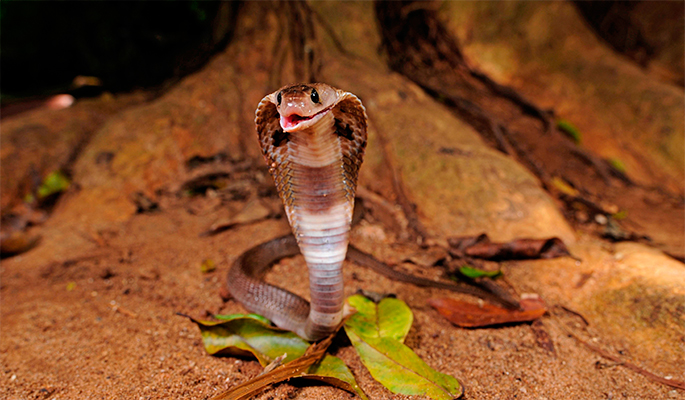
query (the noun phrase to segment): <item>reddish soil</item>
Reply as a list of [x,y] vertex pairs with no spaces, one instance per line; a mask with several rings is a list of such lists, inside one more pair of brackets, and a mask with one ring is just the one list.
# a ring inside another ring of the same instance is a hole
[[[288,47],[277,45],[287,35],[273,27],[283,12],[267,3],[248,3],[236,44],[209,64],[204,72],[188,77],[158,101],[137,108],[108,124],[93,116],[95,136],[82,157],[65,150],[56,165],[80,160],[80,180],[59,200],[49,221],[35,229],[45,240],[33,251],[3,260],[0,269],[0,397],[8,399],[97,399],[206,398],[256,376],[262,369],[254,359],[209,356],[203,348],[198,328],[178,312],[199,318],[246,311],[234,301],[219,297],[227,269],[242,252],[257,244],[290,231],[286,220],[274,217],[236,227],[212,236],[200,236],[222,217],[234,215],[248,201],[238,196],[228,199],[211,190],[204,196],[186,197],[164,186],[190,174],[184,164],[197,154],[207,157],[226,149],[234,159],[263,164],[251,139],[253,107],[269,84],[289,79],[273,59]],[[383,293],[393,293],[410,305],[416,319],[405,343],[431,366],[460,380],[465,387],[465,399],[679,399],[685,393],[658,383],[599,356],[566,333],[565,325],[592,342],[659,375],[683,380],[681,368],[651,360],[635,360],[622,340],[581,325],[576,317],[552,310],[535,325],[527,323],[482,329],[457,329],[426,304],[429,298],[445,296],[474,300],[435,289],[424,289],[393,281],[351,263],[345,266],[346,295],[362,289]],[[558,134],[553,144],[539,140],[542,124],[508,100],[482,91],[468,94],[496,120],[510,127],[512,142],[521,144],[533,159],[546,165],[550,173],[566,178],[593,201],[629,211],[624,229],[653,238],[653,243],[679,257],[684,247],[683,198],[640,186],[628,186],[613,177],[608,187],[592,168],[575,157],[557,157]],[[256,399],[350,399],[353,395],[319,383],[294,380],[271,387]],[[352,239],[375,248],[376,254],[392,259],[410,244],[396,242],[396,228],[369,218]],[[502,265],[508,281],[520,293],[543,287],[548,304],[562,303],[568,294],[559,284],[535,281],[525,268],[531,264],[510,262]],[[340,335],[330,350],[345,360],[370,399],[400,399],[372,379],[345,338]],[[266,279],[306,297],[308,293],[304,262],[300,256],[278,263]],[[610,251],[612,244],[596,237],[603,228],[569,211],[569,217],[578,218],[577,228],[594,234],[581,236],[579,245]],[[157,210],[137,214],[128,196],[141,190],[160,204]],[[103,193],[120,195],[109,209],[100,202],[93,210],[85,199],[94,200]],[[246,193],[257,194],[278,205],[272,193],[252,182]],[[372,26],[372,6],[358,2],[353,11],[370,19],[362,28]],[[208,258],[217,263],[217,270],[203,274],[200,264]],[[576,277],[576,260],[564,259],[568,276]],[[119,151],[112,163],[98,161],[101,154],[107,158],[110,147]],[[338,56],[326,59],[326,66],[343,59],[346,68],[357,65]],[[440,268],[412,272],[439,277]],[[377,69],[371,63],[355,75]],[[378,55],[374,38],[368,54]],[[388,72],[384,89],[397,74]],[[559,266],[535,260],[536,266]],[[90,220],[107,221],[93,228]],[[74,143],[82,142],[83,135],[75,135]],[[588,274],[578,286],[594,278]],[[352,49],[360,41],[349,41]]]
[[[267,239],[289,231],[284,219],[272,219],[236,228],[211,237],[199,237],[215,220],[216,200],[208,197],[184,198],[165,196],[160,203],[161,211],[138,215],[122,226],[98,233],[96,250],[59,263],[47,257],[28,264],[19,256],[2,262],[2,344],[0,348],[4,399],[122,398],[205,398],[256,375],[261,369],[255,360],[211,357],[204,352],[198,329],[178,312],[202,318],[213,314],[243,312],[234,301],[223,302],[219,295],[226,269],[238,254],[255,244],[253,237]],[[545,316],[541,328],[550,335],[556,352],[551,353],[536,341],[536,330],[529,324],[483,329],[457,329],[426,304],[428,298],[448,293],[397,283],[350,263],[345,269],[346,292],[351,295],[358,289],[394,293],[407,302],[415,313],[415,322],[406,343],[436,369],[456,376],[466,387],[466,398],[544,398],[553,399],[604,398],[675,399],[683,394],[651,382],[641,376],[604,360],[565,334],[559,324],[573,322],[562,316]],[[291,381],[274,387],[257,398],[352,398],[352,394],[310,382]],[[348,362],[363,389],[374,399],[400,399],[377,384],[363,368],[348,342],[339,336],[332,350]],[[303,259],[297,257],[278,264],[267,279],[307,296]],[[202,274],[199,264],[208,257],[220,266],[213,272]],[[602,344],[611,348],[611,340],[603,339]],[[523,282],[512,281],[513,286],[527,285]],[[384,251],[393,251],[388,243]]]

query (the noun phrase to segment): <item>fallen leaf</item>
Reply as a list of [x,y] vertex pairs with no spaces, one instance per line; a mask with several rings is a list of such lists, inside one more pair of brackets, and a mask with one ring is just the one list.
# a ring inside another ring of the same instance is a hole
[[251,313],[249,314],[239,314],[221,315],[221,314],[212,316],[215,318],[224,321],[228,321],[241,318],[250,318],[258,320],[262,322],[266,325],[270,325],[272,323],[268,319],[260,315]]
[[565,181],[561,178],[556,176],[551,179],[551,184],[561,192],[569,196],[575,197],[580,195],[580,192],[571,186]]
[[377,305],[362,296],[356,295],[348,298],[348,303],[357,309],[357,313],[353,314],[345,324],[345,330],[365,366],[374,378],[394,393],[408,395],[421,395],[441,400],[449,400],[459,397],[463,394],[463,388],[454,377],[435,371],[416,355],[411,349],[402,343],[411,324],[411,312],[401,300],[388,298],[384,299]]
[[580,132],[577,127],[570,122],[562,119],[557,121],[557,128],[572,139],[577,144],[581,144],[582,136]]
[[448,239],[452,255],[461,257],[465,256],[496,261],[518,259],[547,259],[570,255],[569,251],[561,240],[557,238],[543,239],[518,239],[504,243],[499,243],[491,242],[486,235],[482,235],[475,237],[456,237]]
[[607,160],[610,165],[617,171],[622,173],[626,173],[626,169],[625,165],[620,159],[616,158],[611,158]]
[[456,252],[462,254],[466,249],[475,245],[479,243],[484,242],[490,243],[489,237],[485,234],[480,234],[482,235],[474,236],[452,237],[448,238],[448,243],[452,252]]
[[546,311],[544,304],[539,301],[524,299],[521,302],[522,310],[512,310],[485,303],[481,304],[476,304],[449,298],[434,298],[427,302],[433,307],[444,317],[457,326],[470,328],[481,327],[510,323],[532,321],[541,317]]
[[534,293],[521,293],[521,299],[519,303],[520,308],[525,311],[533,311],[542,309],[546,309],[546,305],[544,301],[538,294]]
[[202,273],[208,273],[213,271],[216,269],[216,265],[213,260],[210,259],[206,259],[202,261],[200,268]]
[[361,295],[352,295],[347,300],[348,304],[356,309],[357,312],[350,317],[345,326],[349,327],[362,336],[379,337],[388,337],[403,342],[413,322],[413,315],[407,304],[398,299],[390,297],[386,297],[376,304],[371,300]]
[[554,344],[547,330],[542,321],[539,319],[534,321],[531,325],[532,330],[535,336],[537,344],[543,349],[551,355],[556,356]]
[[621,220],[626,218],[627,216],[627,211],[625,210],[621,210],[611,215],[613,219],[617,220]]
[[68,178],[60,171],[54,171],[47,175],[39,187],[37,193],[40,198],[44,198],[53,194],[61,192],[66,190],[70,186],[70,182]]
[[486,277],[493,278],[500,276],[502,274],[501,270],[489,271],[476,268],[466,265],[459,268],[459,272],[466,277],[475,279],[476,278]]
[[242,356],[253,354],[264,368],[269,366],[273,361],[280,358],[279,365],[242,385],[237,386],[222,394],[221,399],[239,399],[252,395],[273,383],[296,377],[319,380],[359,395],[363,399],[367,399],[354,377],[343,361],[334,356],[321,354],[322,359],[303,359],[311,347],[309,343],[295,334],[272,326],[266,318],[256,314],[215,315],[220,321],[202,321],[188,317],[200,327],[205,348],[208,353],[214,355],[233,355]]
[[256,318],[248,314],[220,321],[204,321],[188,317],[199,326],[205,349],[210,355],[224,355],[247,356],[251,354],[259,361],[262,366],[266,366],[276,358],[287,352],[284,362],[289,362],[303,355],[310,344],[295,334],[269,325],[260,317]]
[[355,393],[361,398],[366,400],[368,398],[358,385],[354,377],[349,369],[341,359],[332,355],[326,354],[323,359],[309,368],[306,374],[302,375],[303,378],[319,380],[347,391]]
[[345,331],[360,357],[362,362],[377,381],[394,393],[408,395],[421,395],[440,400],[449,400],[460,397],[464,390],[456,379],[448,375],[435,371],[422,360],[408,347],[395,339],[384,337],[366,337],[358,335],[354,330],[346,326]]

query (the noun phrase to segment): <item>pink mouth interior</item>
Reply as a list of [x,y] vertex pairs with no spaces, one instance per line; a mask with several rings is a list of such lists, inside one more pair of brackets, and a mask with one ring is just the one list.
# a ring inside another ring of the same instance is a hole
[[328,107],[311,116],[301,116],[296,114],[292,114],[287,116],[280,115],[280,121],[281,127],[285,130],[292,129],[296,127],[301,123],[312,119],[316,117],[329,111],[331,107]]
[[303,117],[296,114],[294,114],[283,118],[284,122],[286,123],[287,127],[292,127],[298,124],[303,121],[306,121],[312,119],[313,115],[312,117]]
[[297,126],[300,122],[312,119],[313,117],[314,116],[309,117],[305,117],[295,114],[285,117],[281,117],[281,122],[282,126],[284,129],[291,128]]

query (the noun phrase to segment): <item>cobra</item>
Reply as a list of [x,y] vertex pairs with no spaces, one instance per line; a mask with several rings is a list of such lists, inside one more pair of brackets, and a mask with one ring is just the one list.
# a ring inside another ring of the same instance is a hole
[[342,265],[347,253],[357,180],[367,141],[367,116],[361,101],[354,95],[322,83],[288,85],[264,97],[258,105],[255,120],[260,146],[281,198],[299,250],[303,254],[308,270],[311,303],[284,289],[265,283],[259,279],[269,265],[285,255],[297,255],[297,250],[289,240],[272,241],[256,247],[243,254],[229,271],[227,285],[230,294],[248,309],[268,318],[280,327],[292,331],[309,340],[318,340],[332,333],[342,320],[344,303]]

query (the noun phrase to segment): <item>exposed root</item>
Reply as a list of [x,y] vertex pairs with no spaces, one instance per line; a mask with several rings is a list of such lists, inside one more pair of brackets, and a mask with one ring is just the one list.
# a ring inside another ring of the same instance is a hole
[[302,1],[302,6],[316,21],[332,41],[334,46],[340,53],[346,57],[351,58],[356,58],[356,56],[347,50],[333,29],[324,18],[322,18],[320,14],[310,7],[308,3]]
[[399,204],[407,220],[407,226],[411,239],[422,245],[429,236],[425,228],[419,219],[415,204],[410,201],[408,197],[399,171],[392,160],[391,152],[389,148],[389,142],[381,130],[376,129],[377,136],[379,141],[383,156],[383,162],[385,163],[387,170],[391,172],[391,176],[393,188],[397,203]]

